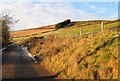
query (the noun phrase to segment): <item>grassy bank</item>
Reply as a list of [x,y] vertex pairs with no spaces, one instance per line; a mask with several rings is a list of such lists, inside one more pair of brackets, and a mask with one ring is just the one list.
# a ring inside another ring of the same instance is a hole
[[[64,28],[62,28],[58,30],[46,33],[37,34],[29,37],[24,40],[20,38],[18,38],[19,42],[21,39],[22,43],[20,42],[22,46],[28,47],[28,49],[32,54],[37,56],[44,67],[52,73],[55,74],[59,73],[60,74],[56,77],[62,79],[117,79],[118,77],[118,47],[119,43],[118,40],[120,37],[119,37],[117,28],[119,28],[118,21],[110,22],[106,21],[104,24],[104,31],[100,31],[100,22],[87,22],[82,24],[82,22],[78,22],[74,25],[70,27]],[[80,35],[80,28],[82,28],[82,35]],[[109,28],[116,28],[116,30],[112,30]],[[96,33],[89,33],[91,32],[98,32]],[[41,38],[42,35],[45,38]],[[90,34],[85,34],[88,33]]]
[[[66,40],[66,42],[59,41],[62,43],[59,45],[58,44],[59,42],[54,41],[51,43],[51,47],[54,48],[51,52],[50,50],[49,53],[45,53],[43,54],[48,54],[48,56],[44,58],[42,62],[50,71],[54,73],[58,73],[58,72],[62,71],[60,75],[57,77],[61,78],[70,79],[74,78],[79,79],[99,79],[108,79],[112,78],[113,79],[117,79],[118,77],[118,37],[113,37],[118,34],[117,33],[108,31],[104,31],[104,32],[99,33],[96,35],[91,35],[80,37],[74,39],[72,38],[67,38],[62,40]],[[64,42],[65,44],[66,45],[61,47],[61,46]],[[53,54],[51,55],[49,57],[49,54]],[[57,47],[53,47],[57,45]],[[57,43],[55,44],[54,44],[55,42]]]
[[98,78],[103,79],[117,79],[118,77],[118,39],[119,37],[116,31],[105,30],[105,31],[97,33],[98,34],[92,34],[74,37],[65,37],[61,38],[55,37],[52,36],[47,39],[42,39],[44,40],[32,38],[25,42],[28,42],[24,44],[23,45],[27,46],[32,54],[38,55],[42,56],[43,60],[41,62],[48,70],[54,74],[61,72],[58,78],[71,79],[73,78],[78,79],[94,79]]

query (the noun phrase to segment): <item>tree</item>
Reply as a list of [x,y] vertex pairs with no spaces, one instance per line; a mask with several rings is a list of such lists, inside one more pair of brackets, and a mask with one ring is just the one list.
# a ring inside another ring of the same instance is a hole
[[4,14],[1,16],[0,23],[0,28],[2,33],[0,34],[2,34],[0,40],[2,42],[1,46],[2,44],[2,47],[4,47],[10,43],[10,39],[9,41],[10,37],[10,32],[9,34],[10,30],[10,26],[11,28],[16,22],[17,24],[18,20],[14,20],[14,18],[9,15],[11,14],[6,13],[8,14]]

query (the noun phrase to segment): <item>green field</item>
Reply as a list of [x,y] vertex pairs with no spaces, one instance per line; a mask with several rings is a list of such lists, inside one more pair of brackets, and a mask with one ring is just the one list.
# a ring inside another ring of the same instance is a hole
[[[80,22],[76,23],[75,25],[67,28],[62,28],[58,30],[52,32],[41,34],[35,35],[39,37],[39,36],[43,36],[47,37],[51,34],[57,37],[62,37],[71,36],[80,35],[80,28],[82,28],[82,34],[93,32],[96,32],[101,31],[101,24],[95,24],[84,26],[79,26],[79,24],[77,23],[80,23]],[[115,22],[107,24],[104,25],[104,29],[113,28],[114,27],[118,27],[118,23],[120,23],[120,22],[116,21],[118,22]]]
[[[60,37],[75,36],[80,35],[80,29],[81,27],[82,31],[81,33],[84,34],[92,32],[97,32],[101,31],[101,24],[96,23],[98,24],[95,23],[97,22],[90,21],[88,22],[78,22],[74,25],[70,27],[66,28],[62,28],[55,31],[50,32],[46,33],[42,33],[34,35],[27,37],[21,37],[13,38],[13,40],[15,43],[19,43],[19,41],[23,41],[29,38],[33,37],[37,37],[44,36],[46,38],[48,38],[50,34],[51,35],[56,37]],[[109,28],[118,27],[120,27],[118,25],[120,22],[120,21],[112,22],[109,21],[107,22],[107,21],[103,23],[105,23],[104,28],[105,30]],[[101,23],[100,21],[99,23]]]

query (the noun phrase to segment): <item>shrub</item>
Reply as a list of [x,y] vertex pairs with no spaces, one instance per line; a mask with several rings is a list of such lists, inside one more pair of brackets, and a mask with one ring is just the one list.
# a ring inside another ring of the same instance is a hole
[[64,21],[56,24],[55,27],[57,29],[62,28],[66,26],[71,23],[70,19],[68,19]]

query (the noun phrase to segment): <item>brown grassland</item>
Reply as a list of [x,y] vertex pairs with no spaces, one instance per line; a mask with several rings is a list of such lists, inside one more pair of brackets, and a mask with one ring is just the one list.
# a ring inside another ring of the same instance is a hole
[[24,37],[28,36],[35,35],[35,34],[47,32],[55,30],[55,29],[54,25],[48,25],[50,26],[45,26],[38,28],[28,29],[24,30],[14,31],[10,32],[11,37],[23,37],[26,36]]

